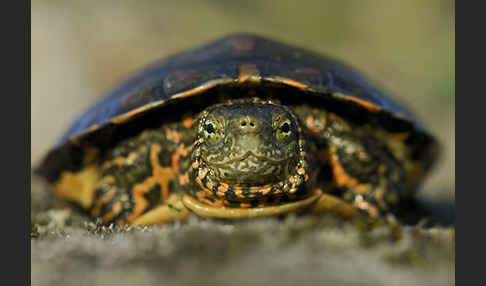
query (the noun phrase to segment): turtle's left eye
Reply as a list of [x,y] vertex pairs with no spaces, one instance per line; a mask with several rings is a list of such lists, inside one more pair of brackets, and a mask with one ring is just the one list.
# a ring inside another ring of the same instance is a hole
[[287,141],[287,140],[290,136],[292,132],[291,126],[291,122],[289,120],[285,120],[277,125],[276,136],[280,141]]
[[280,127],[281,133],[282,131],[285,135],[286,134],[290,133],[290,126],[288,122],[286,122]]
[[205,131],[209,134],[211,134],[215,132],[215,128],[213,124],[211,123],[209,123],[205,125]]

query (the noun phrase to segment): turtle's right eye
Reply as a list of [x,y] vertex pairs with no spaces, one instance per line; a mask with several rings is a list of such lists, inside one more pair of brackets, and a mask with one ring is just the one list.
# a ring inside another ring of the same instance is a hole
[[206,139],[206,142],[211,144],[215,144],[220,142],[222,137],[223,137],[223,127],[220,123],[220,122],[211,118],[210,120],[206,120],[202,125],[202,129],[203,135]]
[[281,141],[287,141],[290,136],[292,132],[291,121],[288,119],[280,123],[279,127],[277,127],[276,134],[277,139]]

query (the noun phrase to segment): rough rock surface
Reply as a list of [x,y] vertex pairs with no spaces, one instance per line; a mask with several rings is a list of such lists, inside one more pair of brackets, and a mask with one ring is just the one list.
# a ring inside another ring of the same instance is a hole
[[244,221],[227,221],[192,218],[187,222],[141,228],[100,226],[74,208],[54,198],[47,185],[40,179],[33,176],[32,187],[32,220],[31,263],[32,285],[253,285],[316,285],[320,284],[337,285],[449,285],[455,284],[454,267],[454,238],[455,232],[453,227],[438,227],[424,228],[419,225],[405,226],[398,232],[388,227],[366,231],[353,224],[340,221],[330,216],[292,215],[282,218],[272,218]]

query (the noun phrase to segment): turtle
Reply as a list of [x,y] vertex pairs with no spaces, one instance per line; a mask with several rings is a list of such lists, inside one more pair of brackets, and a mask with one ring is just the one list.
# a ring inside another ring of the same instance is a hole
[[78,118],[42,160],[36,171],[51,183],[57,196],[79,206],[93,217],[107,224],[149,225],[184,220],[192,213],[204,218],[239,219],[282,215],[293,212],[332,213],[345,218],[363,215],[375,219],[397,212],[401,202],[414,194],[437,159],[438,144],[435,138],[409,110],[350,66],[314,52],[253,34],[232,34],[191,50],[173,55],[150,66],[128,79],[92,106]]

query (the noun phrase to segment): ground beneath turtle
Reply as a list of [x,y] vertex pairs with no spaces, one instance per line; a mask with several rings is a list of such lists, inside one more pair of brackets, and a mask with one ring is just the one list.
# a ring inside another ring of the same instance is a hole
[[235,222],[208,220],[194,218],[183,224],[175,224],[141,228],[116,228],[97,225],[65,203],[53,198],[48,186],[40,179],[33,176],[31,200],[32,217],[31,262],[32,285],[239,285],[315,285],[326,282],[335,285],[451,285],[455,283],[454,266],[454,227],[423,228],[418,226],[405,227],[399,240],[391,229],[383,228],[365,233],[349,223],[343,223],[330,217],[302,216],[297,217],[292,215],[282,219],[272,218]]

